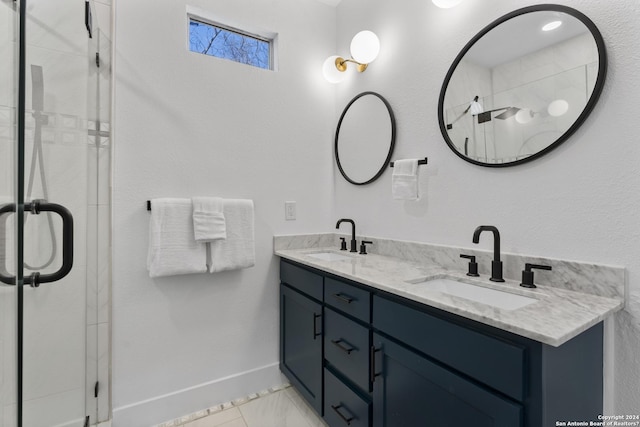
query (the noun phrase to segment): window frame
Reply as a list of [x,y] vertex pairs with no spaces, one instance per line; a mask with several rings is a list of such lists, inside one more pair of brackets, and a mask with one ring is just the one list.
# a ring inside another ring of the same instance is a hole
[[[277,71],[276,55],[277,49],[277,33],[252,29],[241,29],[239,25],[233,25],[227,20],[217,19],[211,16],[207,12],[187,6],[186,20],[187,26],[186,33],[187,31],[186,45],[188,52],[230,61],[240,64],[263,70],[272,71]],[[218,28],[241,36],[246,37],[262,42],[266,42],[269,48],[268,63],[268,67],[264,68],[260,66],[214,55],[206,54],[191,50],[190,38],[191,34],[191,21]],[[246,25],[241,27],[247,28]],[[221,22],[229,22],[224,24]]]

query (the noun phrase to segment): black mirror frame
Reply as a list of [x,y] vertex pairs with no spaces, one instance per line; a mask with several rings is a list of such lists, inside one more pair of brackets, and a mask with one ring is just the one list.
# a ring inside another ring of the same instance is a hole
[[[540,4],[519,9],[509,13],[495,20],[484,28],[468,42],[455,59],[447,73],[440,94],[438,104],[438,119],[441,132],[448,146],[457,156],[470,163],[486,167],[505,167],[519,165],[536,159],[551,151],[569,138],[582,124],[590,114],[597,102],[603,89],[607,71],[607,55],[603,37],[596,26],[587,16],[575,9],[565,6],[554,4]],[[477,161],[467,157],[458,151],[448,135],[444,118],[444,99],[451,77],[462,59],[472,46],[487,33],[504,22],[521,15],[537,11],[556,11],[566,13],[581,21],[590,31],[595,41],[598,51],[598,74],[593,91],[582,112],[573,124],[554,142],[542,150],[526,158],[511,162],[494,164]]]
[[[335,135],[334,152],[336,163],[341,174],[350,183],[356,185],[365,185],[375,181],[377,179],[382,175],[389,164],[394,150],[396,137],[396,121],[391,107],[388,101],[378,93],[370,91],[366,91],[355,96],[347,105],[343,111],[338,122]],[[387,109],[390,117],[391,127],[391,136],[390,145],[387,157],[377,173],[369,180],[362,182],[357,182],[353,180],[347,175],[342,166],[339,158],[338,151],[339,135],[342,122],[347,112],[353,103],[362,97],[367,95],[372,95],[378,97],[383,102]]]

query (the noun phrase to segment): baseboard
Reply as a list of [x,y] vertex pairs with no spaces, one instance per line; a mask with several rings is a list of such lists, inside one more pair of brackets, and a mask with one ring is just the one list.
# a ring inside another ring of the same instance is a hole
[[204,383],[163,395],[126,405],[113,409],[112,427],[146,427],[157,424],[208,408],[212,406],[238,398],[283,383],[285,379],[280,372],[278,362]]

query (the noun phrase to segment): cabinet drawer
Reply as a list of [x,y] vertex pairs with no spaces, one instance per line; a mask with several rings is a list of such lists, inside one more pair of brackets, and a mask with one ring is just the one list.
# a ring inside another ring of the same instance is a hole
[[355,393],[347,386],[334,376],[330,371],[325,368],[324,372],[325,384],[324,407],[324,418],[328,425],[332,427],[369,427],[370,408],[370,404]]
[[280,276],[281,282],[285,283],[291,287],[304,293],[322,302],[323,292],[323,280],[322,276],[311,272],[305,269],[281,260],[280,267]]
[[373,323],[374,327],[392,336],[396,339],[489,386],[519,401],[524,401],[525,356],[525,347],[463,327],[418,310],[378,296],[373,297]]
[[369,391],[369,330],[353,321],[341,315],[329,308],[325,308],[325,334],[324,339],[325,359],[338,370],[359,386],[365,391]]
[[368,323],[370,320],[370,294],[369,292],[346,283],[329,278],[325,278],[325,282],[324,299],[325,303],[361,320]]

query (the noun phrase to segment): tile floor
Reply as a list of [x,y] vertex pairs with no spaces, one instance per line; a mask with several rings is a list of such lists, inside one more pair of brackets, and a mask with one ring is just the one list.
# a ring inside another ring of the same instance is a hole
[[182,425],[184,427],[327,427],[323,420],[319,418],[293,387],[288,387],[281,390],[264,395],[258,398]]

